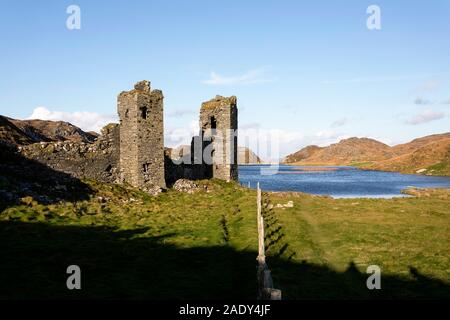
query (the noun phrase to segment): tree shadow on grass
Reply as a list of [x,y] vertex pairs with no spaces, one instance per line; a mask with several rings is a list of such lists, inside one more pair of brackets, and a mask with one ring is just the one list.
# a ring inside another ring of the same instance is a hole
[[[249,251],[239,252],[228,246],[181,248],[164,243],[169,235],[151,238],[142,236],[146,229],[118,231],[105,227],[88,227],[58,226],[42,223],[29,223],[10,221],[0,221],[0,249],[2,260],[0,264],[0,299],[42,299],[57,298],[68,299],[75,298],[118,299],[256,299],[256,253]],[[425,277],[415,270],[416,280],[408,280],[395,276],[382,274],[382,290],[369,291],[366,287],[367,275],[359,272],[353,264],[343,273],[336,272],[326,267],[269,257],[268,262],[274,276],[275,286],[282,290],[284,299],[328,299],[415,298],[449,298],[450,286],[443,282]],[[81,267],[81,290],[70,290],[66,289],[67,267],[74,264]]]

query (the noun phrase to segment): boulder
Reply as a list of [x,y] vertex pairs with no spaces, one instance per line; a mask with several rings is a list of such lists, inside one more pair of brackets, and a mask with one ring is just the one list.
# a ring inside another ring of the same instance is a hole
[[183,192],[191,194],[198,190],[199,190],[199,186],[194,182],[190,180],[184,179],[178,179],[173,186],[173,189],[180,192]]

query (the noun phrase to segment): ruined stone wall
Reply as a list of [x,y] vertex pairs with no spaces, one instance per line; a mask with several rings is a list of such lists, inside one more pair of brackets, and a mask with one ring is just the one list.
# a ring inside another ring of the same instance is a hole
[[203,140],[211,140],[203,145],[203,151],[207,150],[208,155],[211,150],[212,162],[212,177],[225,180],[238,180],[238,171],[237,156],[238,152],[237,135],[238,122],[237,103],[235,96],[229,97],[216,96],[215,98],[202,104],[200,112],[200,127]]
[[157,186],[161,187],[165,187],[163,125],[163,96],[161,90],[151,90],[149,81],[141,81],[136,84],[133,90],[121,93],[118,97],[118,112],[120,120],[120,178],[122,182],[126,182],[136,187],[144,188]]
[[[200,135],[193,137],[189,152],[189,146],[184,147],[182,155],[188,157],[190,161],[174,161],[164,148],[163,113],[163,93],[159,90],[151,90],[149,81],[142,81],[135,84],[134,89],[119,94],[117,108],[121,124],[109,124],[102,129],[102,133],[95,142],[77,142],[69,140],[54,142],[42,142],[18,147],[18,151],[25,157],[36,160],[56,170],[67,173],[76,178],[88,178],[109,183],[126,183],[150,191],[155,188],[164,188],[179,179],[188,179],[192,180],[213,178],[238,181],[238,157],[237,136],[234,131],[238,128],[236,97],[227,98],[219,96],[202,104],[200,115]],[[203,156],[209,149],[212,153],[212,163],[205,163]]]
[[35,160],[50,167],[51,168],[69,174],[78,179],[87,178],[109,183],[117,182],[119,170],[119,128],[118,124],[109,124],[103,128],[101,136],[93,143],[75,142],[71,140],[54,142],[42,142],[18,147],[18,152],[24,157]]
[[165,178],[167,186],[172,186],[176,181],[180,179],[199,180],[207,178],[206,170],[208,169],[206,165],[202,164],[186,163],[181,163],[173,159],[168,151],[166,149],[165,158]]

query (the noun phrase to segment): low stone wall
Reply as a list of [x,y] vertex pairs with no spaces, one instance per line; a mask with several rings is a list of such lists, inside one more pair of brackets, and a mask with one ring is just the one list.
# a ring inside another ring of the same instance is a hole
[[166,184],[170,187],[176,181],[180,179],[197,180],[205,179],[209,177],[211,173],[207,174],[211,169],[211,167],[203,164],[175,164],[167,153],[165,155],[165,176]]

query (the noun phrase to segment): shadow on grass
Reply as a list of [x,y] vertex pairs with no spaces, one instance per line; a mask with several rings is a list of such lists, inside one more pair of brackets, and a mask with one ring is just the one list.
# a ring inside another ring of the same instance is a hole
[[[56,226],[47,224],[1,221],[0,226],[0,295],[0,299],[95,298],[121,298],[128,299],[139,298],[162,299],[229,299],[233,298],[254,299],[256,295],[256,252],[239,252],[227,246],[219,247],[180,248],[163,243],[166,237],[149,238],[139,236],[146,228],[130,231],[117,231],[104,227],[88,227]],[[284,298],[297,299],[324,298],[329,299],[342,298],[449,298],[450,286],[440,281],[427,278],[414,269],[415,280],[408,280],[395,276],[382,275],[382,290],[369,291],[366,287],[367,275],[360,273],[352,263],[346,272],[338,273],[328,268],[307,263],[296,263],[278,258],[269,258],[268,263],[272,270],[276,287],[282,289]],[[66,287],[66,268],[73,264],[80,265],[82,278],[82,289],[69,291]]]

